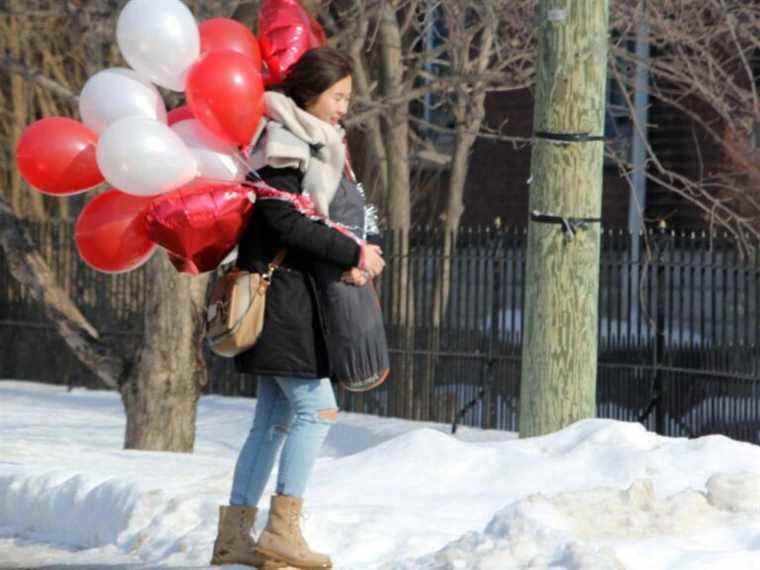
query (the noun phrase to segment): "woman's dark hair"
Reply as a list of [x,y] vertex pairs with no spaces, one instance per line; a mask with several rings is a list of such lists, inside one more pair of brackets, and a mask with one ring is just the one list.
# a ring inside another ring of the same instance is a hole
[[353,73],[353,66],[351,58],[345,54],[333,48],[325,46],[306,51],[297,62],[292,66],[283,82],[273,88],[291,98],[299,107],[304,108],[307,104],[333,85]]

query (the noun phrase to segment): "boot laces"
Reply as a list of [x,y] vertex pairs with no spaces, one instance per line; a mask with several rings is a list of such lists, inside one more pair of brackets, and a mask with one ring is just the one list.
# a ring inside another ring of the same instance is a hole
[[299,537],[301,542],[305,544],[305,541],[301,529],[301,520],[305,521],[311,517],[308,514],[302,511],[300,513],[296,511],[290,511],[289,522],[292,531]]
[[246,539],[250,539],[250,531],[253,525],[250,522],[246,516],[242,516],[239,520],[239,526],[240,536]]

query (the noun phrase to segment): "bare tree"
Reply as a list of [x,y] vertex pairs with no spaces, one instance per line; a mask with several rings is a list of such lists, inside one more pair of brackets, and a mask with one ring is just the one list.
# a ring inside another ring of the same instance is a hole
[[[0,246],[12,274],[41,304],[50,321],[77,357],[92,370],[103,385],[120,392],[127,416],[124,448],[190,452],[194,446],[196,405],[201,391],[207,382],[206,368],[200,354],[201,326],[200,318],[207,279],[179,276],[160,253],[143,269],[148,273],[143,341],[137,354],[128,354],[118,346],[106,343],[93,325],[87,321],[65,288],[61,287],[24,230],[21,219],[56,215],[67,219],[73,212],[66,205],[83,201],[54,198],[45,199],[22,183],[15,168],[12,152],[19,134],[28,123],[43,116],[61,115],[77,117],[77,95],[87,78],[104,67],[123,66],[114,40],[115,18],[123,1],[64,3],[45,1],[20,3],[13,0],[0,13],[0,41],[4,49],[0,62],[0,76],[9,80],[0,82],[0,98],[10,102],[0,122],[0,136],[4,137],[3,192],[7,199],[0,198]],[[206,9],[222,10],[221,3],[204,3]]]
[[[450,69],[455,76],[472,78],[468,81],[459,83],[448,96],[449,106],[455,123],[446,206],[442,215],[444,236],[443,257],[433,301],[433,325],[436,330],[440,325],[449,295],[451,264],[464,207],[464,191],[472,150],[478,137],[494,131],[485,124],[485,101],[489,92],[497,91],[503,93],[524,88],[532,83],[534,71],[533,55],[534,29],[524,24],[530,17],[531,2],[514,2],[505,10],[502,2],[494,1],[468,5],[455,2],[441,2],[444,23],[448,33],[445,54],[450,61]],[[503,78],[496,80],[494,74],[501,74]]]
[[[760,69],[760,5],[740,0],[714,0],[682,2],[670,0],[662,2],[626,2],[613,4],[613,24],[618,36],[611,47],[610,74],[622,89],[633,118],[633,100],[634,78],[631,70],[639,62],[627,46],[642,21],[648,26],[653,53],[646,63],[650,77],[650,98],[691,122],[695,131],[691,152],[700,159],[711,148],[721,149],[718,164],[702,165],[698,174],[690,176],[663,160],[651,146],[647,145],[646,176],[651,184],[671,191],[701,211],[704,219],[717,229],[726,230],[746,251],[755,247],[760,236],[760,181],[757,163],[758,125],[760,121],[760,99],[758,95]],[[625,176],[633,167],[628,157],[615,154]],[[637,124],[633,127],[642,133],[645,128],[654,133],[659,126]]]

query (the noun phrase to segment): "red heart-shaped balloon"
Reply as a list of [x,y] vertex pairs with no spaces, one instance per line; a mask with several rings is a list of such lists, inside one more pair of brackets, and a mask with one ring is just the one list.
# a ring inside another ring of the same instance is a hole
[[267,85],[281,83],[292,65],[307,51],[325,44],[325,33],[319,24],[301,5],[297,0],[263,0],[259,10],[259,41],[262,58],[266,63],[265,81]]
[[169,259],[178,271],[194,275],[215,269],[237,244],[252,211],[253,204],[249,198],[250,189],[235,182],[223,182],[198,179],[179,189],[154,198],[145,215],[148,235],[151,240],[165,248],[170,254]]

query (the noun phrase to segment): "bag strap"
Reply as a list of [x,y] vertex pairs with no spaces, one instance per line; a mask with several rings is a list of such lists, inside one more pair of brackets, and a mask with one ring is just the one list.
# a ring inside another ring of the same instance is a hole
[[264,279],[268,281],[271,280],[272,275],[276,269],[278,269],[282,263],[285,257],[287,250],[285,249],[280,249],[271,263],[269,262],[267,272],[263,276]]

